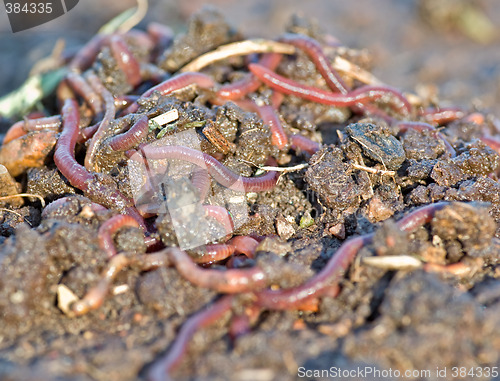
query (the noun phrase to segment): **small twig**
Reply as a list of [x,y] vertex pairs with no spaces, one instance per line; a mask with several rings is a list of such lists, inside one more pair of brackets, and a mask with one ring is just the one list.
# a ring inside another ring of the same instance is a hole
[[306,168],[310,167],[308,163],[304,163],[291,167],[284,167],[266,166],[258,165],[250,161],[242,159],[239,160],[241,161],[256,167],[260,170],[265,171],[274,171],[286,173],[291,172],[299,171],[305,168]]
[[34,197],[39,199],[42,205],[42,207],[45,207],[45,201],[42,196],[36,194],[24,193],[18,193],[20,194],[16,194],[7,196],[0,197],[0,201],[5,200],[6,200],[18,197]]
[[353,78],[358,80],[363,83],[371,85],[384,85],[384,83],[377,78],[371,73],[365,70],[349,61],[344,58],[337,56],[333,62],[332,67],[337,70],[343,72],[347,75]]
[[353,168],[361,170],[374,174],[378,174],[390,176],[395,176],[396,174],[396,172],[395,171],[383,170],[375,168],[368,167],[356,164],[352,163],[354,164],[351,164]]
[[135,13],[121,24],[118,29],[118,32],[122,33],[126,33],[138,24],[144,18],[147,13],[148,7],[148,0],[137,0],[137,7]]
[[292,45],[281,43],[275,41],[263,39],[253,39],[251,40],[241,41],[224,45],[195,59],[180,69],[180,72],[196,72],[213,63],[230,57],[245,55],[256,53],[270,53],[293,54],[295,53],[295,49]]
[[396,256],[380,256],[366,257],[361,260],[362,264],[373,267],[380,268],[388,270],[403,270],[416,269],[422,267],[422,262],[416,258],[411,256],[406,255],[402,255]]
[[24,223],[25,222],[32,227],[31,223],[23,216],[21,214],[9,209],[5,208],[0,208],[0,211],[7,212],[11,213],[23,219]]

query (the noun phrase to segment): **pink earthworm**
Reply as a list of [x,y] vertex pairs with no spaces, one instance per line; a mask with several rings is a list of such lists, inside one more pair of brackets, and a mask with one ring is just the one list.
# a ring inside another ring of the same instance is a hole
[[236,174],[222,164],[210,155],[187,147],[179,146],[155,146],[147,145],[141,147],[142,155],[148,160],[153,159],[172,159],[190,162],[202,168],[206,168],[208,172],[217,182],[226,187],[234,190],[246,192],[258,192],[267,191],[273,189],[278,179],[278,173],[275,171],[270,171],[264,175],[256,177],[244,177]]
[[102,46],[105,42],[107,40],[108,36],[101,34],[97,34],[82,47],[73,58],[69,64],[69,69],[78,72],[82,72],[89,68],[92,64],[100,50]]
[[97,123],[97,124],[80,129],[79,137],[78,138],[77,143],[84,143],[93,137],[97,130],[98,130],[100,123]]
[[113,240],[113,235],[120,229],[124,227],[133,227],[140,228],[140,226],[136,220],[130,216],[126,215],[115,215],[103,223],[99,228],[97,237],[98,239],[99,247],[107,254],[108,258],[114,257],[117,253]]
[[430,108],[423,110],[419,110],[419,115],[423,116],[427,122],[439,125],[443,125],[448,123],[462,118],[466,115],[464,111],[457,107],[439,107],[435,108]]
[[259,244],[259,241],[249,236],[235,236],[227,243],[235,247],[235,253],[240,253],[245,255],[250,258],[254,258],[255,252]]
[[291,147],[295,150],[299,149],[311,155],[312,155],[316,152],[321,149],[321,144],[314,141],[302,135],[294,134],[289,137],[291,142]]
[[[64,205],[69,202],[76,197],[83,197],[81,196],[65,196],[54,201],[47,205],[43,210],[41,214],[42,218],[47,218],[49,214],[52,214]],[[105,211],[109,209],[99,204],[92,202],[88,200],[85,205],[89,205],[93,213],[94,212]]]
[[[373,238],[373,233],[350,239],[345,242],[337,251],[322,270],[303,284],[297,287],[281,290],[266,290],[256,293],[256,304],[261,307],[275,310],[292,309],[320,296],[333,286],[337,286],[344,273],[352,262],[360,249],[364,246],[371,243]],[[410,232],[431,221],[436,211],[441,210],[450,203],[446,202],[441,202],[422,207],[415,210],[397,222],[398,227],[403,231]]]
[[[139,100],[145,99],[151,96],[156,91],[163,95],[167,95],[171,93],[185,88],[192,85],[196,85],[202,88],[208,89],[215,86],[214,80],[209,76],[205,74],[196,72],[187,72],[185,73],[179,74],[151,88],[142,94]],[[139,106],[138,102],[135,102],[124,111],[125,114],[136,112],[138,110]]]
[[26,135],[27,132],[49,129],[52,130],[58,130],[61,125],[61,119],[60,115],[54,115],[56,116],[45,117],[37,119],[29,119],[17,122],[9,128],[5,135],[3,142],[5,144],[19,137]]
[[397,105],[398,111],[406,115],[411,113],[411,106],[405,97],[399,91],[386,86],[363,86],[344,94],[334,93],[309,86],[303,85],[279,75],[272,71],[257,64],[250,64],[248,69],[253,73],[263,82],[272,88],[283,93],[296,96],[308,100],[323,104],[340,107],[349,106],[354,106],[359,103],[363,104],[382,97],[388,95],[397,100],[399,104]]
[[[252,74],[249,73],[241,79],[229,84],[222,85],[215,95],[218,97],[225,100],[235,100],[243,98],[246,95],[257,90],[261,86],[261,81]],[[259,64],[272,70],[275,70],[279,64],[282,58],[282,54],[272,53],[267,53],[259,60]]]
[[203,205],[207,216],[213,218],[217,221],[223,226],[225,230],[227,235],[231,235],[233,233],[234,227],[233,221],[230,214],[227,209],[221,206],[215,205]]
[[229,244],[210,244],[204,246],[201,250],[201,254],[197,257],[192,258],[195,263],[200,264],[208,264],[224,260],[230,257],[235,251],[235,247]]
[[205,269],[198,266],[186,252],[176,247],[171,247],[163,250],[169,260],[169,264],[174,266],[181,275],[192,284],[217,291],[223,293],[228,293],[232,294],[237,293],[253,291],[264,288],[267,284],[266,274],[260,268],[256,267],[245,269],[220,270],[216,269]]
[[396,124],[399,128],[400,132],[405,132],[411,129],[422,132],[423,131],[434,131],[435,135],[443,142],[445,146],[447,151],[450,155],[451,158],[456,157],[456,151],[441,132],[437,131],[435,127],[430,124],[422,122],[414,122],[409,121],[405,122],[399,122]]
[[127,131],[114,136],[108,139],[107,143],[109,144],[110,148],[116,151],[125,151],[130,149],[139,144],[141,140],[147,136],[149,129],[148,123],[148,119],[146,115],[141,115],[137,120]]
[[231,311],[233,304],[233,296],[224,296],[203,310],[190,317],[182,326],[174,342],[165,356],[153,364],[148,373],[148,380],[153,381],[167,381],[172,379],[171,374],[180,363],[187,352],[187,348],[190,340],[197,331],[218,321],[227,313]]
[[126,77],[128,82],[132,87],[136,87],[142,81],[141,76],[139,63],[131,52],[123,38],[119,35],[115,35],[110,38],[109,42],[109,46],[113,56],[122,72],[124,73]]
[[105,114],[97,130],[92,137],[88,146],[85,158],[85,167],[89,170],[94,170],[94,158],[96,151],[103,139],[107,137],[110,122],[115,118],[115,110],[114,99],[112,95],[104,86],[98,77],[93,73],[89,73],[87,77],[90,84],[102,97],[105,103]]
[[77,162],[74,155],[75,147],[79,134],[79,116],[78,105],[74,99],[67,99],[62,109],[63,129],[55,147],[54,158],[54,162],[59,170],[74,187],[83,191],[91,200],[96,199],[106,207],[118,209],[135,218],[140,225],[144,227],[145,225],[144,221],[137,211],[133,206],[133,201],[127,198],[116,189],[113,189],[99,181],[98,177],[93,174]]
[[207,170],[202,168],[197,169],[199,170],[194,170],[191,179],[192,184],[198,189],[201,203],[205,200],[209,192],[211,183],[209,174]]
[[101,114],[103,110],[103,105],[101,97],[87,82],[81,75],[73,72],[69,72],[66,77],[66,80],[73,91],[80,95],[90,107],[96,116]]

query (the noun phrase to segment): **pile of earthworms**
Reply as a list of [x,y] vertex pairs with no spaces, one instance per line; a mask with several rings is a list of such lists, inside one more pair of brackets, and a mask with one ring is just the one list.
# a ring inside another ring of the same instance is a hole
[[[165,247],[154,237],[156,216],[139,209],[131,198],[125,195],[101,169],[96,157],[98,150],[103,146],[132,158],[167,159],[184,161],[204,169],[198,178],[190,178],[204,201],[208,191],[207,182],[212,181],[230,189],[236,187],[246,193],[272,190],[279,179],[279,170],[271,170],[258,176],[242,177],[221,163],[221,158],[185,146],[157,146],[144,143],[150,127],[150,116],[142,110],[150,98],[175,96],[186,89],[205,92],[207,107],[219,107],[231,101],[245,111],[256,113],[270,131],[270,143],[281,152],[304,152],[311,155],[321,148],[320,144],[300,134],[287,135],[280,119],[280,107],[285,95],[334,107],[347,107],[354,115],[382,121],[404,132],[410,129],[433,131],[437,139],[442,140],[450,157],[455,157],[455,151],[437,127],[458,119],[481,120],[482,114],[468,114],[456,108],[420,108],[398,90],[384,85],[356,82],[354,89],[343,79],[353,73],[345,72],[340,75],[325,52],[325,44],[305,35],[287,34],[275,40],[248,40],[231,43],[201,55],[175,73],[167,73],[155,65],[155,59],[173,42],[169,28],[154,23],[146,32],[135,30],[122,34],[96,35],[67,62],[69,73],[59,85],[56,93],[61,115],[26,119],[14,124],[4,137],[3,151],[12,154],[12,164],[8,168],[13,176],[44,161],[54,145],[53,161],[68,183],[90,200],[92,211],[111,209],[118,213],[100,225],[98,232],[99,246],[107,256],[108,264],[99,282],[81,299],[71,304],[69,315],[78,316],[100,307],[120,269],[133,265],[144,271],[164,266],[174,267],[190,283],[219,292],[221,297],[185,322],[166,355],[151,367],[150,378],[156,380],[165,379],[182,360],[194,333],[235,309],[234,305],[245,303],[249,314],[233,316],[230,330],[244,332],[251,329],[252,320],[262,310],[315,309],[321,297],[338,295],[340,281],[361,248],[371,242],[373,234],[347,239],[322,269],[302,285],[286,289],[272,288],[265,271],[257,266],[249,268],[210,268],[211,264],[227,264],[231,258],[244,256],[253,259],[262,236],[232,236],[232,215],[222,206],[204,205],[207,216],[219,222],[229,235],[225,242],[206,245],[203,254],[194,258],[178,247]],[[298,52],[305,54],[314,65],[328,89],[301,84],[275,72],[284,56],[294,56]],[[108,49],[131,89],[127,94],[113,94],[98,76],[93,65],[102,49]],[[246,75],[232,82],[218,83],[202,70],[207,66],[235,56],[246,56]],[[117,252],[112,238],[123,227],[135,227],[143,230],[148,253],[132,256]],[[402,231],[411,232],[431,221],[435,212],[445,207],[448,203],[440,202],[413,210],[396,223]],[[42,218],[63,205],[67,198],[59,198],[43,209]],[[136,58],[130,45],[140,45],[150,52],[147,58]],[[500,146],[495,138],[486,136],[482,140],[497,152]],[[263,92],[271,93],[266,104],[253,95]],[[112,122],[119,119],[123,127],[117,131]],[[77,149],[86,151],[84,158],[76,155]]]

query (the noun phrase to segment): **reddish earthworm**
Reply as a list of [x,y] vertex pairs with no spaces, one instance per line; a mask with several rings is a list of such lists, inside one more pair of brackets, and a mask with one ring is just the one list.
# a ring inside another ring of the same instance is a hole
[[308,154],[312,155],[320,149],[321,149],[321,144],[314,141],[302,135],[296,134],[289,136],[291,143],[291,148],[295,150],[298,148],[303,151],[308,153]]
[[233,296],[225,296],[220,299],[203,310],[190,317],[182,326],[174,342],[165,356],[153,364],[148,373],[148,379],[152,381],[166,381],[172,379],[170,374],[180,363],[187,351],[188,344],[193,335],[200,329],[210,325],[219,320],[228,312],[231,311],[233,303]]
[[141,140],[147,136],[149,129],[148,123],[148,119],[146,115],[141,115],[137,120],[127,131],[114,136],[108,139],[108,143],[111,149],[115,151],[125,151],[130,149],[139,144]]
[[140,226],[136,220],[130,216],[126,215],[115,215],[103,223],[100,227],[98,231],[98,240],[99,246],[103,251],[107,253],[109,259],[117,254],[117,252],[113,240],[113,235],[120,229],[124,227],[135,227],[140,228]]
[[231,235],[234,229],[233,221],[227,209],[221,206],[213,205],[203,205],[207,216],[213,218],[219,222],[224,228],[227,234],[227,235]]
[[[257,90],[261,86],[261,81],[249,72],[244,78],[229,84],[222,85],[216,94],[216,96],[226,100],[235,100],[243,98],[246,95]],[[281,61],[282,55],[277,53],[267,53],[260,59],[259,64],[272,70],[275,70]]]
[[257,64],[250,64],[248,69],[253,73],[263,82],[274,89],[289,95],[294,95],[301,98],[319,103],[340,107],[349,106],[353,106],[359,103],[365,103],[389,95],[400,103],[396,106],[405,116],[411,112],[411,106],[407,100],[398,90],[383,86],[362,86],[346,94],[334,93],[316,88],[300,84],[277,74],[272,71]]
[[249,236],[235,236],[227,243],[235,247],[235,253],[239,253],[244,254],[249,258],[253,258],[255,254],[256,249],[260,242],[255,239]]
[[443,142],[445,146],[447,151],[450,155],[451,158],[456,157],[456,151],[441,132],[437,131],[435,127],[430,124],[422,122],[417,122],[407,121],[405,122],[398,122],[397,125],[399,128],[400,132],[405,132],[409,129],[413,129],[420,132],[425,131],[434,131],[435,135]]
[[[76,197],[80,198],[81,196],[65,196],[54,201],[47,205],[43,210],[41,214],[42,218],[47,218],[48,215],[56,211],[72,199]],[[107,208],[99,204],[92,202],[89,199],[86,204],[90,207],[93,212],[104,211],[108,210]]]
[[80,129],[79,137],[78,138],[77,143],[84,143],[93,137],[96,131],[98,130],[100,123],[97,123],[97,124]]
[[118,35],[115,35],[110,38],[109,42],[109,46],[111,50],[113,56],[121,70],[125,75],[129,84],[133,87],[136,87],[142,81],[141,76],[139,63],[132,53],[130,51],[126,43],[122,37]]
[[279,41],[293,45],[305,52],[313,62],[329,87],[332,91],[339,92],[346,95],[349,91],[349,88],[340,76],[331,66],[328,59],[324,53],[320,44],[315,40],[305,35],[293,34],[286,34],[278,40]]
[[135,102],[139,99],[139,96],[135,95],[122,95],[120,96],[116,96],[114,99],[115,103],[115,107],[118,109],[126,107]]
[[66,80],[73,91],[80,95],[90,107],[96,116],[102,113],[103,109],[103,105],[101,97],[87,82],[81,75],[73,72],[69,72],[66,77]]
[[270,171],[264,175],[256,177],[244,177],[236,174],[222,164],[210,155],[187,147],[179,146],[155,146],[147,145],[141,148],[143,156],[148,159],[172,159],[188,161],[202,168],[206,168],[209,174],[220,184],[228,188],[245,192],[258,192],[267,191],[273,189],[278,179],[278,173],[275,171]]
[[230,257],[234,253],[235,249],[233,245],[227,244],[211,244],[209,245],[205,245],[202,250],[201,254],[197,257],[192,257],[193,261],[198,264],[208,264],[226,259]]
[[[295,308],[311,300],[320,296],[326,291],[332,287],[337,286],[339,281],[361,248],[366,245],[372,242],[373,233],[354,238],[347,241],[341,246],[320,272],[300,286],[283,290],[266,290],[256,293],[256,304],[264,308],[281,310]],[[441,202],[422,207],[415,210],[397,222],[398,227],[403,231],[412,232],[417,228],[431,221],[436,211],[443,209],[449,202]]]
[[[171,93],[185,88],[192,85],[196,85],[202,88],[211,88],[215,86],[214,80],[209,76],[205,74],[196,72],[187,72],[185,73],[179,74],[151,88],[142,94],[139,100],[145,99],[151,96],[156,91],[163,95],[167,95]],[[136,112],[139,107],[138,103],[136,101],[123,112],[126,114]]]
[[101,96],[105,103],[105,114],[97,130],[94,134],[88,146],[85,158],[85,167],[89,170],[94,170],[94,157],[98,147],[103,139],[107,137],[109,124],[115,118],[115,112],[114,99],[112,95],[104,86],[98,77],[94,73],[90,72],[87,77],[90,84]]
[[5,144],[19,137],[26,135],[27,132],[49,129],[54,130],[58,130],[61,125],[61,119],[60,115],[54,115],[56,116],[45,117],[37,119],[30,119],[17,122],[9,128],[4,137],[3,144]]
[[73,58],[69,64],[70,69],[78,72],[82,72],[90,67],[95,59],[107,37],[106,35],[101,34],[97,34],[83,46]]
[[423,110],[419,110],[419,115],[423,116],[426,121],[432,124],[443,125],[448,123],[462,118],[465,116],[465,112],[461,109],[457,107],[445,107],[439,108],[430,108]]
[[190,282],[200,287],[208,288],[223,293],[237,293],[253,291],[260,289],[266,286],[267,282],[265,274],[260,268],[256,267],[245,269],[217,270],[215,269],[204,269],[195,264],[186,252],[176,247],[173,247],[164,249],[170,261],[181,275]]
[[103,183],[83,166],[78,163],[74,156],[75,147],[79,134],[79,116],[78,105],[74,99],[67,99],[62,109],[63,128],[60,136],[57,142],[54,154],[54,161],[58,169],[66,178],[72,186],[81,190],[91,199],[96,199],[103,203],[107,207],[118,209],[135,218],[140,225],[144,227],[144,221],[137,211],[133,206],[133,201],[127,198],[116,189],[113,189]]

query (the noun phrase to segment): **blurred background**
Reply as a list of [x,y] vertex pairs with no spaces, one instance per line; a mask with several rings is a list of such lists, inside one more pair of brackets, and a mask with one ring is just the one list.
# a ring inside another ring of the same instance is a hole
[[[149,21],[157,21],[170,26],[176,32],[182,32],[190,15],[208,4],[215,6],[225,15],[229,22],[248,37],[275,37],[282,33],[289,18],[294,13],[315,19],[324,30],[336,37],[347,46],[355,48],[366,48],[374,57],[374,74],[386,83],[406,91],[437,91],[443,104],[469,107],[473,106],[491,111],[500,116],[500,2],[496,0],[364,0],[351,1],[337,0],[226,0],[150,0],[148,15],[138,27],[144,27]],[[65,38],[67,46],[81,45],[97,32],[99,28],[113,17],[136,4],[135,0],[82,0],[70,13],[34,29],[12,34],[4,7],[0,4],[0,96],[10,92],[24,82],[33,64],[50,53],[58,39]]]

